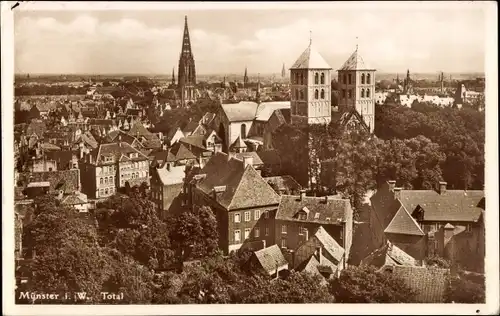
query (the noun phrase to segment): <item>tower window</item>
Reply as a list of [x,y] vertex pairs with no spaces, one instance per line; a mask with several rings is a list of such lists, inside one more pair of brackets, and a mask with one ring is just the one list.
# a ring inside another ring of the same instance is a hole
[[370,96],[370,89],[367,89],[366,92],[366,97],[369,98]]
[[[363,89],[361,89],[361,98],[364,98],[365,96],[365,90]],[[363,77],[362,82],[364,79],[364,75],[362,75],[362,79]]]
[[321,73],[321,78],[320,82],[321,84],[325,84],[325,73]]
[[246,124],[242,124],[241,127],[241,138],[246,138]]
[[315,79],[314,78],[314,83],[317,84],[319,83],[319,77],[318,73],[315,73],[314,77]]
[[365,74],[361,74],[361,84],[365,84]]
[[371,82],[371,78],[370,74],[367,74],[367,79],[366,77],[367,84],[370,84]]
[[315,92],[314,96],[315,94],[315,99],[318,99],[319,97],[319,92],[316,88]]
[[352,82],[352,74],[348,74],[348,84],[351,84]]
[[321,99],[325,99],[325,93],[324,89],[321,89]]
[[345,73],[343,76],[343,83],[346,84],[347,84],[347,76]]

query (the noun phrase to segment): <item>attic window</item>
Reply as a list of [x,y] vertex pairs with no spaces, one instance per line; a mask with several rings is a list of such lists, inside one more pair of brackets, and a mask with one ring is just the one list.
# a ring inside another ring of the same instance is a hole
[[319,219],[320,215],[320,213],[315,213],[314,219]]

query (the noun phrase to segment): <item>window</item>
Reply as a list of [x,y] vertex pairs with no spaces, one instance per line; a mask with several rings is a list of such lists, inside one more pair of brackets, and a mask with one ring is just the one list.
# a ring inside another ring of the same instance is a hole
[[366,83],[369,84],[371,83],[371,75],[369,74],[367,74]]
[[370,96],[370,89],[367,89],[366,92],[366,97],[369,98]]
[[315,213],[314,219],[319,219],[320,215],[320,213]]
[[236,223],[240,223],[240,215],[239,213],[235,213],[234,216],[234,222]]
[[321,84],[325,84],[325,74],[323,73],[321,73],[321,78],[320,82]]
[[259,238],[260,236],[260,231],[259,227],[255,227],[254,230],[254,236],[255,238]]
[[361,89],[361,98],[364,98],[365,96],[365,90],[363,89]]
[[236,242],[240,242],[241,238],[240,234],[240,230],[235,230],[234,233],[234,241]]
[[303,91],[300,91],[300,100],[303,100],[304,99],[304,95]]
[[244,238],[245,240],[249,238],[251,230],[250,228],[245,228],[244,233]]
[[344,98],[345,100],[346,96],[346,90],[344,89],[342,89],[342,98]]
[[299,98],[299,93],[298,89],[295,89],[295,99],[298,100]]
[[267,219],[269,218],[269,211],[265,211],[264,214],[264,218]]
[[136,172],[136,178],[139,178],[139,172]]
[[255,210],[254,214],[254,218],[255,220],[259,220],[260,218],[260,210]]
[[267,225],[265,228],[265,235],[268,236],[269,234],[269,228]]
[[108,177],[105,177],[104,179],[104,183],[107,184],[108,184]]
[[352,74],[348,74],[348,84],[351,84],[352,82]]
[[286,239],[282,239],[281,242],[281,247],[283,248],[287,248],[287,240]]
[[240,132],[241,138],[246,138],[246,124],[242,124],[241,127],[241,134]]
[[348,96],[350,100],[352,97],[352,89],[351,88],[348,92]]
[[361,74],[361,84],[365,84],[365,74]]
[[319,78],[318,73],[315,73],[314,78],[314,83],[317,84],[319,83]]
[[109,179],[109,183],[112,184],[113,182],[113,176],[110,176]]
[[304,226],[300,225],[298,231],[299,231],[299,235],[303,235],[303,227]]
[[316,99],[320,98],[319,97],[319,91],[316,89],[314,93],[315,100]]
[[101,189],[99,191],[100,196],[104,195],[104,191],[105,190]]
[[108,195],[108,189],[106,187],[105,191],[105,195]]
[[287,225],[282,225],[282,234],[286,234],[287,232]]
[[245,222],[246,222],[250,221],[251,215],[250,211],[246,211],[248,212],[245,212]]
[[470,224],[466,224],[466,230],[467,232],[471,232],[472,230],[472,225]]
[[304,228],[306,229],[303,229],[303,234],[305,235],[305,239],[307,242],[308,238],[308,229]]
[[324,89],[321,89],[321,96],[320,94],[321,98],[321,99],[325,99],[325,93]]
[[347,84],[347,76],[345,73],[343,76],[343,83],[346,84]]
[[100,178],[100,183],[102,186],[103,182],[103,178]]

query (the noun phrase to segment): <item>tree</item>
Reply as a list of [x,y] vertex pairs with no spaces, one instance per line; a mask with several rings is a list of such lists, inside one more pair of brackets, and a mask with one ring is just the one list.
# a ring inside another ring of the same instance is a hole
[[181,260],[195,259],[213,255],[218,248],[218,238],[217,221],[211,208],[206,206],[196,207],[192,210],[187,210],[173,220],[173,229],[170,233],[170,238],[172,241],[173,247],[179,254],[183,254]]
[[342,271],[339,278],[331,280],[329,284],[330,293],[334,296],[337,303],[408,303],[413,302],[415,292],[404,284],[402,280],[398,279],[394,275],[382,272],[377,272],[374,267],[368,266],[355,267],[354,265]]
[[482,282],[478,283],[470,281],[462,277],[452,277],[449,283],[446,296],[446,302],[462,303],[475,304],[485,304],[485,288],[484,279]]

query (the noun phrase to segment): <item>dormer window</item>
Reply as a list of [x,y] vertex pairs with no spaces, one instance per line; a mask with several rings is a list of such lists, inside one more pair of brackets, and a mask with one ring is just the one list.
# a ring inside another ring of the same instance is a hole
[[138,158],[138,153],[130,153],[129,156],[129,158]]
[[320,215],[320,213],[315,213],[314,219],[319,219]]

